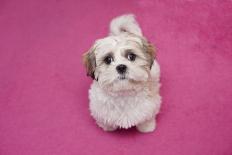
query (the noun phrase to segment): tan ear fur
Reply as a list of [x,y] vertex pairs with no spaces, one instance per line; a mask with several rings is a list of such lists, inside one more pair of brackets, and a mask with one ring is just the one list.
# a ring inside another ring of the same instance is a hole
[[87,76],[89,76],[93,78],[94,79],[95,79],[94,72],[95,72],[96,64],[96,60],[94,50],[92,47],[90,50],[83,54],[83,62],[86,68],[87,74]]
[[143,48],[144,48],[147,59],[148,60],[150,64],[150,69],[152,67],[154,59],[155,59],[156,53],[155,47],[148,41],[144,40],[143,41]]

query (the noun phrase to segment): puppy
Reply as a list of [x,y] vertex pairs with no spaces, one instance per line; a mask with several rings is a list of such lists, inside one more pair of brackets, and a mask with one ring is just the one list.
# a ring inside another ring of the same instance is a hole
[[110,26],[110,35],[102,39],[98,39],[90,49],[83,56],[83,60],[87,71],[87,75],[93,78],[94,80],[89,91],[89,99],[90,101],[89,106],[91,114],[100,128],[106,131],[113,131],[119,128],[127,129],[136,125],[137,130],[141,132],[152,132],[156,127],[156,123],[155,118],[159,111],[161,103],[161,98],[159,94],[159,89],[160,85],[159,81],[160,75],[160,69],[155,57],[154,47],[145,39],[139,26],[135,19],[134,15],[123,15],[112,20]]

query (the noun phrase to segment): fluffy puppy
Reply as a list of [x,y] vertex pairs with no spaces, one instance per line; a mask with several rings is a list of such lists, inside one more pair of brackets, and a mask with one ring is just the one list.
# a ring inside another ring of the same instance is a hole
[[90,102],[89,106],[91,114],[100,128],[106,131],[112,131],[118,128],[124,128],[126,129],[135,126],[139,132],[150,132],[154,131],[156,124],[155,117],[158,113],[160,108],[161,100],[159,93],[160,84],[159,83],[160,69],[155,57],[155,52],[153,46],[145,39],[140,28],[133,15],[123,15],[112,20],[110,26],[110,35],[102,39],[98,39],[90,49],[83,56],[84,63],[86,67],[88,76],[91,76],[94,80],[89,91],[89,98]]

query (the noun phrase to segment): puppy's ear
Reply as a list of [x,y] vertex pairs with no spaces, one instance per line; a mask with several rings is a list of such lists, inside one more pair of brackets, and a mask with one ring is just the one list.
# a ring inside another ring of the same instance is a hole
[[96,60],[94,50],[94,48],[91,48],[90,50],[83,54],[83,62],[86,68],[87,72],[87,76],[89,76],[94,79],[95,79],[95,75],[94,74],[96,67]]
[[143,46],[145,53],[145,55],[149,63],[150,67],[151,68],[153,64],[154,60],[156,56],[156,52],[155,48],[149,41],[143,40]]
[[133,14],[129,14],[127,15],[123,15],[115,18],[111,21],[110,26],[110,35],[120,35],[122,33],[129,33],[134,34],[139,36],[143,36],[142,33],[142,32],[139,25],[135,19],[135,16]]

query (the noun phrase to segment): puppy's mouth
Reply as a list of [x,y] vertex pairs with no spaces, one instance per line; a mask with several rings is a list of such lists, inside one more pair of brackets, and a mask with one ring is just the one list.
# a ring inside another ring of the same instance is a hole
[[124,80],[128,79],[126,75],[124,74],[118,76],[118,80]]

